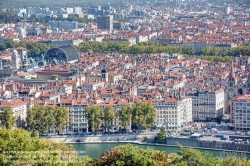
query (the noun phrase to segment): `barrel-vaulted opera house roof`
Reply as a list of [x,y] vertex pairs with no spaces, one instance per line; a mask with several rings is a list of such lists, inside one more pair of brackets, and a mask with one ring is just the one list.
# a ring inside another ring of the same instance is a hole
[[44,56],[44,60],[49,63],[51,63],[55,61],[55,59],[58,63],[71,62],[77,61],[80,57],[78,50],[74,47],[70,45],[67,45],[58,47],[54,48],[51,48],[45,52]]

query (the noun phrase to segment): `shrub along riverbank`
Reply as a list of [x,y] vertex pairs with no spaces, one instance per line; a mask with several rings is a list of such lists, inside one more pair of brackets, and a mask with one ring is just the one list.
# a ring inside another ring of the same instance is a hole
[[0,164],[4,166],[15,165],[74,165],[97,166],[108,165],[131,166],[142,166],[147,165],[158,166],[162,165],[163,166],[167,165],[172,166],[216,166],[250,166],[250,161],[233,157],[229,157],[225,159],[213,158],[211,154],[207,152],[203,152],[190,148],[180,147],[177,153],[168,155],[164,152],[151,149],[142,149],[136,146],[130,144],[113,148],[112,151],[107,151],[102,154],[99,159],[92,159],[87,156],[79,158],[76,152],[71,145],[67,145],[63,143],[56,143],[46,139],[35,137],[30,137],[31,133],[21,129],[10,130],[4,129],[0,129]]

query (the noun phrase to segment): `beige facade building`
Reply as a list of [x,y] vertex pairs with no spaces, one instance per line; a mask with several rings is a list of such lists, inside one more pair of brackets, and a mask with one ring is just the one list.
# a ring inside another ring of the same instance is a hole
[[250,95],[246,94],[244,95],[240,95],[233,98],[229,101],[230,105],[230,119],[233,124],[234,124],[235,128],[235,130],[239,130],[243,131],[250,130]]
[[4,109],[9,108],[13,111],[13,114],[16,118],[17,119],[16,124],[17,127],[25,127],[25,123],[27,116],[27,110],[28,110],[27,106],[27,102],[24,101],[20,99],[15,99],[13,100],[9,100],[1,102],[0,109],[0,113],[4,111]]
[[167,97],[164,101],[155,103],[154,106],[156,110],[156,119],[155,124],[158,128],[159,127],[163,126],[171,130],[174,130],[183,128],[190,125],[192,122],[192,99],[190,98],[185,98],[181,100],[176,100],[178,99]]

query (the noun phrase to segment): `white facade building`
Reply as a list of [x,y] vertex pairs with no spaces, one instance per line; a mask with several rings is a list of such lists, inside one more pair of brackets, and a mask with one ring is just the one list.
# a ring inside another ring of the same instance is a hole
[[25,127],[25,123],[27,116],[27,103],[24,101],[20,99],[15,99],[13,100],[9,100],[1,102],[0,109],[0,113],[4,111],[4,109],[9,108],[13,111],[13,114],[16,118],[16,126],[19,127]]
[[94,91],[98,89],[99,88],[105,87],[104,86],[104,82],[91,82],[87,81],[83,83],[82,86],[83,90],[88,91]]
[[73,12],[75,14],[80,15],[82,12],[82,8],[80,7],[74,7]]
[[235,97],[231,99],[229,103],[230,103],[230,119],[233,124],[234,124],[235,128],[235,130],[239,130],[243,131],[250,130],[250,95],[248,94],[244,94],[246,95],[240,95]]
[[190,97],[191,97],[193,102],[192,104],[192,108],[193,122],[198,122],[215,121],[223,116],[225,108],[225,98],[224,89],[216,89],[218,90],[199,91],[195,93],[189,94],[186,95]]
[[72,104],[72,108],[70,112],[70,115],[69,126],[67,126],[67,130],[70,131],[77,133],[89,132],[88,131],[88,125],[87,114],[86,109],[88,106],[85,99],[81,98],[79,98],[74,100],[73,100]]
[[158,128],[159,127],[163,126],[171,130],[185,128],[183,127],[189,126],[192,122],[192,99],[190,98],[186,98],[181,100],[177,100],[174,98],[168,98],[164,100],[165,101],[155,103],[154,106],[156,110],[156,115],[157,113],[155,124]]

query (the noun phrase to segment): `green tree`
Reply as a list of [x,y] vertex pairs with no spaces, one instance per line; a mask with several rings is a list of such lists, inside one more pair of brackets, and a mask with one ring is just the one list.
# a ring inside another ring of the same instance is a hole
[[206,55],[213,56],[218,56],[222,51],[222,49],[218,47],[206,47],[202,49],[201,54],[202,55],[208,56]]
[[211,54],[212,47],[206,47],[202,49],[201,54],[201,55],[205,55],[203,56],[207,55],[206,56]]
[[232,61],[232,57],[230,56],[223,56],[225,57],[219,56],[198,56],[196,57],[202,59],[207,60],[213,62],[231,62]]
[[194,55],[194,50],[195,52],[194,47],[188,46],[186,47],[182,47],[182,53],[185,54],[190,55]]
[[54,119],[52,120],[53,117],[52,112],[53,107],[35,106],[28,110],[27,115],[27,128],[28,130],[33,132],[37,131],[42,134],[47,134],[49,129],[53,124],[54,126]]
[[38,138],[39,136],[39,132],[37,131],[34,132],[34,137]]
[[[66,123],[69,117],[69,110],[68,112],[67,108],[57,107],[55,109],[54,107],[53,115],[54,113],[55,124],[56,130],[58,133],[58,134],[63,131],[61,130],[64,128],[66,128]],[[53,122],[53,118],[51,121]]]
[[[130,105],[126,105],[124,106],[123,106],[121,110],[119,112],[119,118],[121,122],[121,124],[126,131],[126,129],[130,124],[131,126],[132,111],[132,107]],[[131,130],[131,129],[132,128],[128,129]]]
[[137,127],[137,129],[148,129],[153,126],[155,119],[156,115],[156,111],[153,105],[150,103],[136,102],[138,103],[133,104],[132,107],[132,121],[133,125]]
[[[92,50],[91,46],[89,42],[83,42],[77,47],[83,52],[89,52],[90,49],[92,51]],[[91,52],[91,53],[92,53],[93,52]]]
[[146,46],[144,50],[145,53],[147,54],[151,54],[156,53],[156,49],[157,47],[153,45],[151,46]]
[[109,132],[110,130],[113,125],[113,121],[115,120],[116,116],[116,112],[113,106],[110,105],[108,106],[104,109],[104,118],[105,126],[108,130]]
[[0,46],[0,51],[2,51],[6,49],[7,48],[5,44],[6,43],[1,43]]
[[213,47],[211,53],[212,56],[218,56],[222,50],[220,49],[222,48],[217,47]]
[[0,14],[0,18],[1,22],[0,23],[2,22],[3,23],[16,23],[20,21],[21,21],[21,17],[16,16],[14,12],[2,12],[1,10]]
[[230,50],[229,53],[230,56],[237,56],[241,54],[241,55],[246,56],[250,56],[250,46],[238,46],[240,47],[235,47]]
[[16,118],[13,114],[13,111],[9,108],[5,108],[2,114],[1,112],[0,115],[1,126],[5,127],[6,129],[10,129],[14,126],[16,122]]
[[47,51],[50,47],[43,43],[33,42],[19,41],[21,42],[8,41],[6,41],[0,45],[0,50],[2,50],[8,48],[13,48],[21,46],[26,48],[27,50],[28,56],[30,57],[34,57],[40,55],[42,53]]
[[166,143],[166,128],[162,126],[160,129],[160,130],[157,134],[155,138],[155,142],[162,143]]
[[99,129],[101,127],[103,114],[104,114],[102,109],[98,106],[97,106],[92,105],[88,106],[86,110],[87,112],[88,121],[88,125],[89,125],[93,133],[96,129]]
[[14,48],[15,46],[15,42],[13,41],[5,41],[4,43],[6,46],[6,48]]
[[28,110],[27,115],[27,128],[28,130],[33,132],[37,131],[42,134],[47,134],[49,130],[49,129],[53,127],[57,132],[59,132],[63,129],[62,128],[66,126],[66,123],[68,119],[69,114],[67,109],[61,107],[41,106],[35,106]]
[[142,149],[136,146],[134,146],[129,144],[122,146],[118,146],[112,149],[112,152],[108,151],[105,153],[103,153],[101,157],[97,160],[95,164],[96,166],[109,165],[131,166],[144,166],[148,165],[153,166],[163,166],[170,165],[172,160],[171,157],[168,157],[165,152],[157,151],[149,148],[147,149]]
[[142,53],[144,52],[144,48],[145,46],[134,45],[129,48],[129,53],[133,55],[143,54]]
[[179,143],[179,149],[177,153],[177,157],[173,160],[173,164],[186,163],[186,165],[191,165],[204,166],[208,166],[221,165],[221,160],[218,158],[213,158],[211,153],[207,152],[202,152],[198,150],[190,148],[186,148],[182,147]]
[[[92,161],[92,160],[88,158],[79,158],[77,153],[72,146],[69,146],[63,143],[56,143],[46,139],[42,139],[37,137],[30,137],[31,134],[29,132],[22,129],[9,130],[5,129],[0,129],[0,162],[2,166],[17,165],[59,165],[57,166],[66,165],[81,165],[86,164]],[[70,155],[70,161],[68,156]]]

